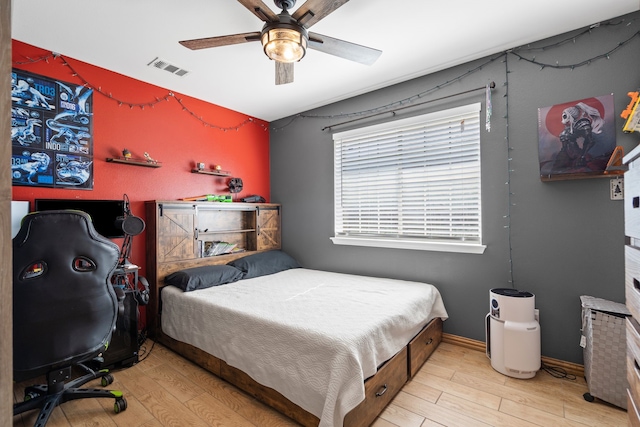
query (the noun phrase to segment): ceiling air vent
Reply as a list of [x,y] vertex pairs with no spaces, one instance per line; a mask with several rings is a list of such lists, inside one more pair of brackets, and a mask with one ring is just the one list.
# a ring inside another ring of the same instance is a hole
[[163,70],[167,71],[178,76],[182,77],[188,74],[189,71],[181,68],[172,64],[167,61],[157,57],[149,63],[147,65]]

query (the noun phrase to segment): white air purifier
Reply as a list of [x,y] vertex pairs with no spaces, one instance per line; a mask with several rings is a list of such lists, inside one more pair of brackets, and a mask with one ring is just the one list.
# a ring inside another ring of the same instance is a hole
[[486,316],[486,354],[490,358],[492,367],[498,372],[511,377],[525,379],[534,377],[541,365],[540,328],[535,307],[535,297],[532,293],[508,288],[495,288],[490,290],[490,311]]

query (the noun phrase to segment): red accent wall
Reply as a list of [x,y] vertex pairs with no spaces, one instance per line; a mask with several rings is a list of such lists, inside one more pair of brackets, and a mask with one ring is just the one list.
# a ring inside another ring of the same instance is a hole
[[[32,201],[37,198],[122,199],[125,192],[129,197],[133,214],[146,220],[144,212],[144,200],[171,200],[208,194],[227,194],[227,178],[190,173],[196,162],[205,162],[207,169],[218,163],[233,176],[242,178],[244,187],[239,197],[258,193],[270,201],[269,139],[268,122],[256,119],[237,129],[225,131],[206,126],[179,104],[178,99],[191,111],[212,125],[234,128],[252,117],[175,92],[175,96],[153,106],[130,108],[129,104],[147,104],[166,97],[170,90],[142,82],[108,70],[67,57],[29,63],[29,61],[52,53],[13,39],[12,48],[14,68],[81,85],[84,81],[73,75],[72,67],[92,87],[111,95],[112,99],[93,90],[94,134],[94,190],[76,190],[12,186],[12,199]],[[142,158],[145,152],[162,164],[161,168],[140,167],[106,162],[106,157],[119,157],[125,147],[135,156]],[[145,269],[145,233],[134,238],[131,261]],[[114,99],[125,101],[122,105]],[[65,59],[71,67],[64,65]]]

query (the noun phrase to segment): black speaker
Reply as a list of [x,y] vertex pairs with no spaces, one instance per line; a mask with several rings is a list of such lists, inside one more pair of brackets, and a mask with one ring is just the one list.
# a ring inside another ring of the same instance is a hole
[[132,290],[125,290],[125,297],[123,301],[124,306],[124,310],[118,314],[116,325],[116,329],[112,334],[111,340],[108,348],[103,354],[104,363],[102,367],[108,369],[117,369],[131,366],[138,362],[139,345],[138,342],[138,316],[139,318],[138,303],[136,297],[136,292]]

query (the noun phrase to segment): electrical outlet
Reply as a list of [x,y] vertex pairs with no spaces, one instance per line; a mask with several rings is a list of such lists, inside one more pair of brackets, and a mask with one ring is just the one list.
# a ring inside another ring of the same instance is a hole
[[623,178],[615,178],[610,180],[610,196],[611,200],[622,200],[624,197],[624,183]]

